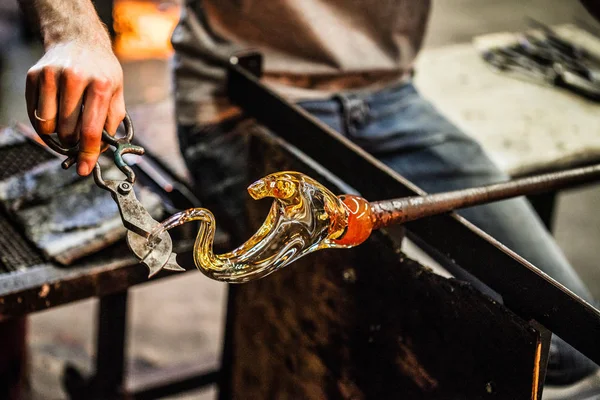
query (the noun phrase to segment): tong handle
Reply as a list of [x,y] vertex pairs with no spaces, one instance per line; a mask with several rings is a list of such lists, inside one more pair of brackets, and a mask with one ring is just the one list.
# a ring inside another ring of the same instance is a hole
[[[143,155],[144,149],[131,143],[134,136],[134,131],[132,122],[130,116],[126,113],[123,123],[125,130],[125,136],[118,138],[112,136],[104,129],[102,133],[102,141],[104,144],[101,150],[103,152],[110,146],[115,147],[114,154],[114,160],[115,164],[126,176],[128,182],[135,183],[135,173],[123,159],[123,155],[129,153]],[[70,168],[76,161],[76,157],[79,151],[79,142],[71,147],[64,147],[50,135],[39,135],[49,148],[60,154],[68,156],[67,159],[61,164],[64,169]]]

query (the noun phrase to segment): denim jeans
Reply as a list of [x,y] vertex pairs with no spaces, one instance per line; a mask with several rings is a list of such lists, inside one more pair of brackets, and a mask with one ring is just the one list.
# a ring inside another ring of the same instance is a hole
[[[338,132],[351,140],[427,192],[441,192],[504,181],[510,178],[495,166],[479,145],[439,113],[432,105],[420,95],[412,84],[403,84],[372,93],[357,94],[341,93],[330,99],[301,102],[300,106]],[[208,206],[224,205],[232,216],[240,215],[243,204],[242,194],[247,183],[245,177],[244,121],[241,117],[218,126],[202,127],[180,127],[179,134],[183,153],[192,174],[202,186],[214,188],[207,194]],[[526,199],[517,198],[458,211],[462,216],[525,258],[583,298],[593,303],[591,295]],[[596,366],[554,335],[547,379],[548,383],[564,384],[578,379],[594,370]]]

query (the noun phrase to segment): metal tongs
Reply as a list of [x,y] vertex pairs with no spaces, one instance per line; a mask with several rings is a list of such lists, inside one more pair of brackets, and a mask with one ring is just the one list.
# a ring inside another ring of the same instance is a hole
[[595,58],[586,50],[559,36],[554,30],[540,22],[530,19],[531,26],[536,29],[537,33],[526,32],[519,35],[518,43],[492,48],[484,51],[482,55],[485,61],[491,65],[497,70],[514,74],[538,82],[562,88],[594,101],[600,101],[600,66]]
[[[126,240],[129,248],[140,262],[148,267],[150,277],[162,269],[177,271],[186,270],[177,264],[176,255],[172,250],[173,246],[170,236],[166,230],[155,240],[149,243],[147,239],[154,228],[160,224],[154,219],[136,197],[133,188],[136,178],[135,173],[123,158],[124,154],[144,155],[145,151],[143,147],[132,144],[134,129],[130,118],[127,114],[123,121],[125,136],[118,138],[112,136],[104,130],[102,134],[103,152],[110,146],[114,146],[114,163],[125,176],[124,180],[103,180],[100,164],[96,163],[93,173],[95,183],[101,188],[108,191],[117,204],[123,224],[127,231]],[[76,158],[79,151],[79,144],[69,148],[65,148],[50,135],[40,135],[41,139],[54,151],[68,157],[61,165],[64,169],[68,169],[76,162]]]

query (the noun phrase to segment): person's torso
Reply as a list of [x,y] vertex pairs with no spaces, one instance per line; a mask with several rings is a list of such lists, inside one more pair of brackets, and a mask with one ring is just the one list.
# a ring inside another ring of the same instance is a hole
[[264,57],[265,81],[282,94],[294,100],[319,97],[344,88],[353,89],[372,86],[378,82],[398,80],[409,71],[422,42],[430,7],[430,0],[195,0],[188,3],[183,11],[181,20],[173,35],[172,41],[176,52],[176,76],[178,102],[196,102],[223,95],[224,67],[232,53],[246,49],[258,50]]

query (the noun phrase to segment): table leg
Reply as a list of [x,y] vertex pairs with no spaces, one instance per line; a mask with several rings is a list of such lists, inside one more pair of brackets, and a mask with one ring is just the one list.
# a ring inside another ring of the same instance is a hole
[[236,287],[233,285],[229,285],[228,290],[226,316],[222,355],[221,360],[220,375],[218,381],[218,400],[227,400],[232,398],[233,360],[233,353],[234,319],[236,314],[235,309],[235,301]]
[[25,316],[20,318],[14,318],[0,321],[0,399],[17,400],[25,397],[24,388],[26,381],[26,358],[27,319]]
[[71,400],[88,400],[97,399],[107,400],[120,399],[125,396],[124,385],[126,338],[127,308],[128,291],[125,291],[101,297],[98,311],[96,347],[96,369],[95,376],[90,379],[85,379],[72,365],[66,368],[64,378],[64,386]]
[[108,395],[113,395],[121,392],[123,386],[124,378],[126,338],[127,304],[128,291],[122,292],[105,296],[100,299],[98,322],[97,340],[96,369],[95,386],[98,392]]

